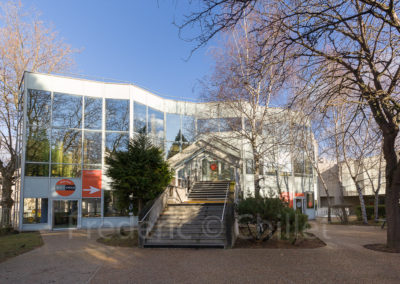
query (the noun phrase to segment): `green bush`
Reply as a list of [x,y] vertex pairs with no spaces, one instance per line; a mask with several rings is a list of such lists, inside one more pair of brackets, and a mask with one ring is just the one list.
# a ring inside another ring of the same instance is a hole
[[[366,211],[367,219],[369,220],[373,220],[374,218],[374,206],[370,205],[366,205]],[[378,205],[378,214],[379,218],[386,218],[386,214],[385,205]],[[361,206],[357,206],[355,210],[356,215],[358,219],[358,220],[362,220]]]
[[[284,203],[280,198],[260,198],[250,197],[241,201],[238,206],[239,223],[248,225],[249,233],[257,240],[267,240],[273,236],[277,230],[281,230],[281,237],[288,239],[295,237],[297,233],[302,233],[308,226],[308,216],[295,211],[294,209],[287,207],[287,203]],[[250,225],[255,226],[256,229],[251,230]]]

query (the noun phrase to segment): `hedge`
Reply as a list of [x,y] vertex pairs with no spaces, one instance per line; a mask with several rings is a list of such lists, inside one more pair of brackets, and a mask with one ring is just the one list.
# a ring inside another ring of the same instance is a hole
[[[373,220],[374,218],[374,206],[370,205],[365,205],[366,209],[367,219],[369,220]],[[386,216],[386,214],[385,205],[378,205],[378,217],[381,218],[385,218]],[[358,220],[362,220],[361,207],[362,206],[357,206],[355,210]]]

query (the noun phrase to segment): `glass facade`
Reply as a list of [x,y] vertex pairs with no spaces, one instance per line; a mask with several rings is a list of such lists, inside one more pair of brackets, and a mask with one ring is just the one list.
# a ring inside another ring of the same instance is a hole
[[[126,150],[130,137],[141,131],[147,132],[154,144],[160,147],[168,159],[179,153],[196,141],[198,134],[241,130],[243,120],[239,118],[196,118],[196,107],[189,111],[160,104],[147,105],[137,102],[133,99],[107,98],[31,89],[27,88],[26,97],[25,142],[24,175],[31,179],[35,177],[42,181],[44,176],[49,178],[49,185],[55,180],[79,178],[82,185],[86,170],[104,170],[104,158],[114,152]],[[23,195],[24,215],[23,223],[56,223],[60,226],[77,226],[77,218],[88,217],[104,217],[127,216],[129,212],[119,210],[118,200],[104,182],[101,195],[88,199],[82,194],[70,201],[53,203],[56,197],[35,195]],[[234,169],[228,164],[217,159],[199,162],[198,174],[205,180],[225,179],[230,180],[234,179]],[[312,175],[311,164],[299,159],[292,167],[288,153],[289,148],[281,147],[275,157],[281,164],[279,172],[289,173],[293,169],[296,174]],[[253,160],[245,159],[244,174],[253,174]],[[275,165],[266,163],[265,174],[275,174]],[[57,214],[56,219],[47,220],[47,213],[50,207]],[[42,216],[45,211],[46,218]],[[77,188],[77,192],[83,189]]]
[[115,99],[106,99],[106,130],[117,131],[129,131],[129,100]]
[[23,221],[24,224],[47,223],[48,223],[48,198],[24,198]]
[[84,100],[85,100],[84,107],[84,128],[87,129],[95,129],[100,130],[102,127],[102,121],[103,117],[102,115],[103,99],[99,98],[85,97]]

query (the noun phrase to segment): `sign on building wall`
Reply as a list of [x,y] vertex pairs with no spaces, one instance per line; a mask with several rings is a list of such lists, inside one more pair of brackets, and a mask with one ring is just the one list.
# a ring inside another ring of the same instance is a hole
[[102,175],[102,170],[83,170],[82,175],[82,197],[85,198],[101,198]]
[[59,196],[68,196],[72,195],[75,191],[76,190],[76,186],[74,182],[72,180],[66,179],[62,179],[58,181],[57,181],[55,186],[55,190]]

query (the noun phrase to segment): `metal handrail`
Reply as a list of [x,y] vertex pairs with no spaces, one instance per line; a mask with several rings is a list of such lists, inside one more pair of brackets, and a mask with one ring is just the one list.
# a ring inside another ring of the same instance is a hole
[[222,211],[221,221],[223,221],[224,220],[225,210],[227,202],[227,199],[230,187],[230,183],[228,183],[226,193],[224,204],[223,213]]
[[166,193],[168,193],[169,188],[167,187],[164,191],[155,201],[151,207],[145,215],[139,222],[143,222],[145,219],[153,209],[153,208],[156,204],[158,200],[162,198]]

